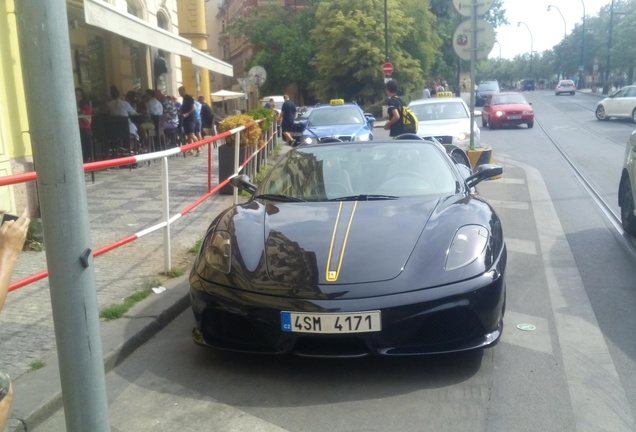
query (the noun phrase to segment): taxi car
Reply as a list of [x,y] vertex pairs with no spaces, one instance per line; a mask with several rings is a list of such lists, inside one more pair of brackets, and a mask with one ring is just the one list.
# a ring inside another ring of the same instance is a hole
[[[439,98],[428,98],[411,101],[408,106],[418,117],[418,130],[417,134],[425,138],[434,138],[442,144],[452,144],[460,146],[470,145],[470,129],[471,119],[469,107],[460,97],[441,97]],[[476,122],[473,122],[474,142],[476,145],[480,143],[480,130]],[[480,111],[475,113],[480,115]]]
[[360,107],[354,103],[346,103],[341,99],[330,100],[330,104],[315,106],[308,118],[304,129],[301,135],[301,144],[314,144],[322,142],[323,140],[336,139],[343,141],[368,141],[373,139],[372,127],[371,126],[376,119],[372,116],[364,113]]
[[482,109],[482,127],[488,126],[491,130],[497,127],[508,125],[515,125],[526,124],[528,128],[534,127],[534,112],[530,103],[526,100],[522,94],[514,92],[505,92],[492,95],[488,98]]
[[618,203],[621,210],[621,220],[624,231],[630,235],[636,237],[636,216],[635,212],[636,206],[636,194],[633,192],[636,191],[636,162],[634,156],[636,153],[636,130],[631,133],[626,146],[622,171],[621,178],[619,185],[618,196]]
[[232,178],[230,184],[251,194],[247,201],[227,208],[212,220],[189,276],[191,306],[194,317],[193,338],[196,344],[234,351],[268,354],[292,354],[313,357],[397,356],[454,352],[494,346],[502,335],[506,296],[505,289],[507,252],[501,222],[493,207],[476,193],[476,184],[503,172],[497,165],[480,165],[473,172],[449,151],[462,151],[456,147],[414,138],[298,146],[285,153],[259,186],[252,185],[245,174]]
[[598,120],[607,120],[611,117],[624,118],[631,118],[636,124],[636,85],[630,85],[617,90],[614,93],[598,102],[595,113]]

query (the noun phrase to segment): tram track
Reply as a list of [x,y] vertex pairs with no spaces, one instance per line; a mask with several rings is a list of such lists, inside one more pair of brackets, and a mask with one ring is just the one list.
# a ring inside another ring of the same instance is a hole
[[[535,119],[535,125],[538,126],[550,142],[563,158],[572,173],[599,209],[604,215],[613,227],[617,235],[629,251],[636,257],[636,239],[625,232],[622,226],[620,215],[608,204],[599,191],[587,177],[575,161],[559,143],[557,139],[544,127],[540,120]],[[596,135],[605,139],[607,138],[578,121],[572,116],[568,116],[580,126],[588,132]]]

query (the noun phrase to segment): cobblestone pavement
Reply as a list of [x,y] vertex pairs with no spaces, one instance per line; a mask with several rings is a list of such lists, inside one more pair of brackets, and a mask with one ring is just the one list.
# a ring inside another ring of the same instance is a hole
[[[149,166],[146,162],[136,169],[116,168],[96,172],[94,184],[89,173],[85,175],[93,251],[160,222],[161,212],[161,163],[154,162]],[[0,370],[7,372],[14,380],[29,371],[34,361],[44,361],[56,352],[48,278],[10,292],[0,317]],[[94,265],[98,305],[100,309],[120,301],[132,293],[148,287],[151,281],[166,279],[159,274],[164,270],[163,230],[159,230],[95,258]],[[232,203],[232,195],[215,194],[171,225],[172,253],[172,267],[188,271],[194,256],[188,251],[204,234],[207,227],[217,213]],[[169,156],[170,198],[171,216],[180,211],[207,192],[207,151],[204,146],[200,157]],[[17,280],[46,269],[45,253],[28,251],[20,255],[13,280]],[[218,173],[217,151],[213,149],[213,173]],[[218,184],[218,178],[213,177],[213,184]]]

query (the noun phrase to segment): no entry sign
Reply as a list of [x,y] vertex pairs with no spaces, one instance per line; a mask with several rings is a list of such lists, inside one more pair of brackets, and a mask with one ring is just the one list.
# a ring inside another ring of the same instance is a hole
[[393,73],[394,69],[392,63],[388,62],[387,62],[382,65],[382,72],[386,75],[390,75]]

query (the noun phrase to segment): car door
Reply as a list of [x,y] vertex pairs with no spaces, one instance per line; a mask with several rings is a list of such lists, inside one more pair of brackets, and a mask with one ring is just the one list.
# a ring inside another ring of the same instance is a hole
[[622,88],[608,99],[605,105],[605,111],[607,116],[625,116],[625,107],[624,109],[626,95],[628,90],[627,88]]
[[624,110],[626,117],[634,117],[633,113],[636,108],[636,85],[628,88],[627,92],[622,102],[625,105],[621,108]]

